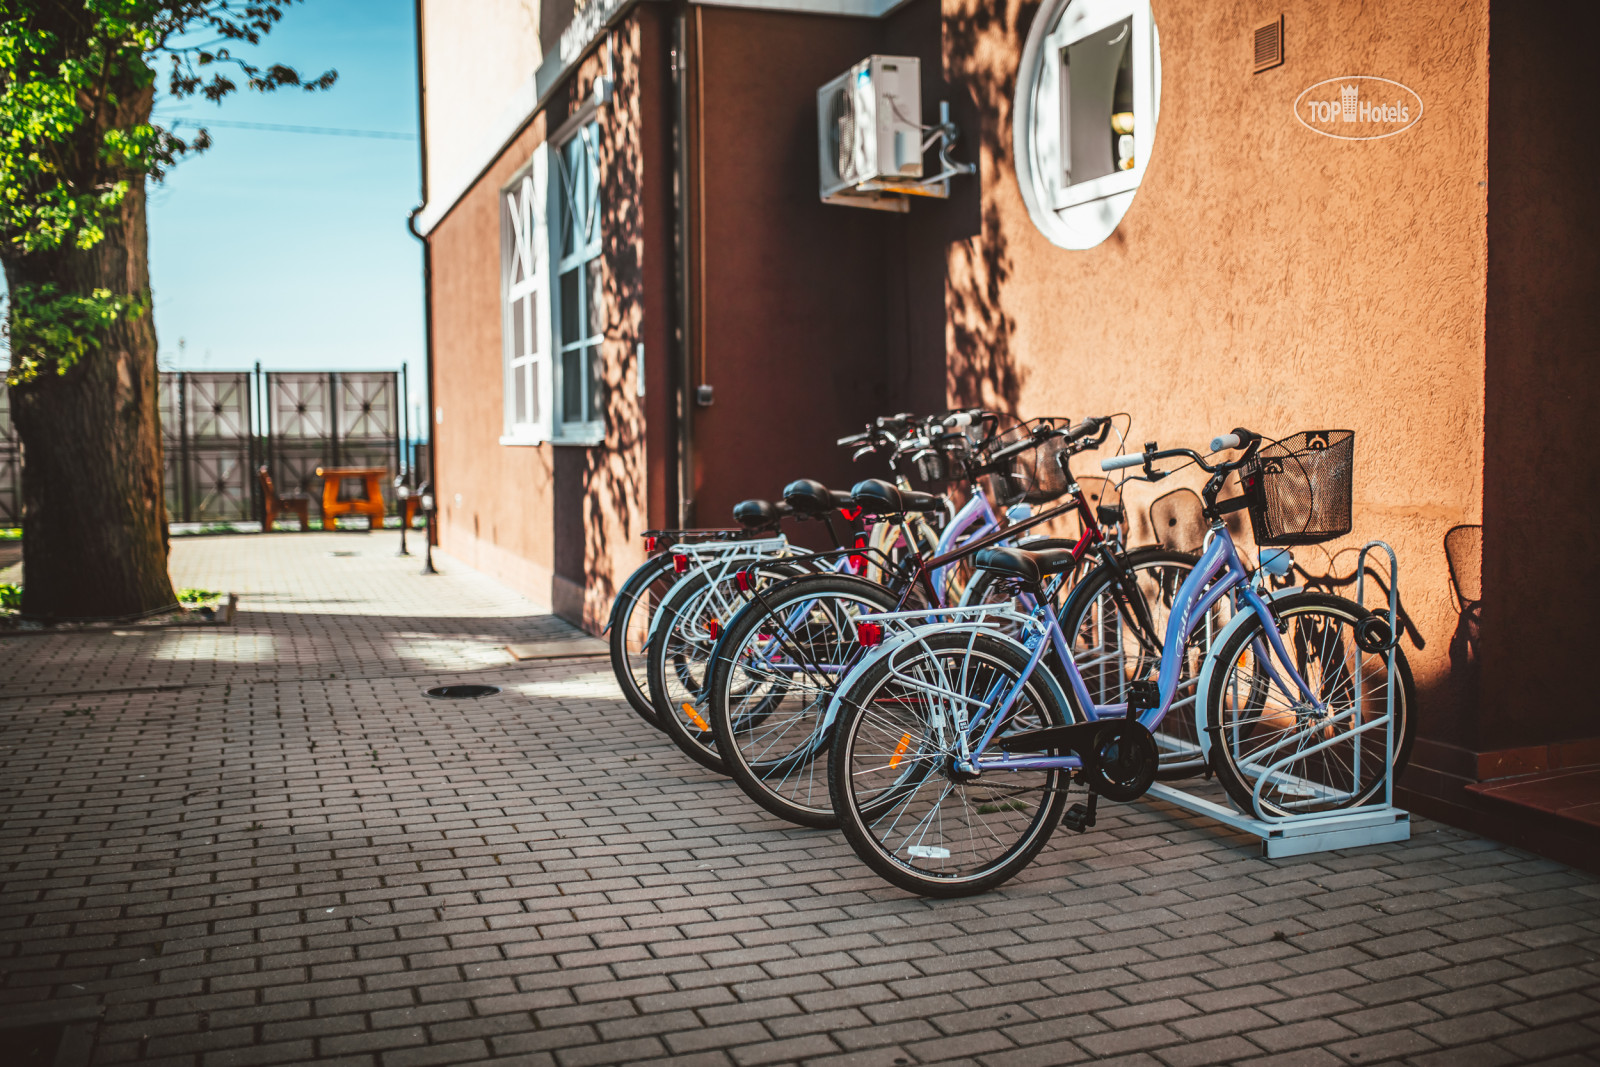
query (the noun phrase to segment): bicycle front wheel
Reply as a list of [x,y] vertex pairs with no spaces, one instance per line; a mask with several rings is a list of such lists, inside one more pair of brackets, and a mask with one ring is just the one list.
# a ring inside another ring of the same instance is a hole
[[768,590],[738,613],[729,625],[713,668],[709,700],[711,724],[727,772],[761,807],[797,825],[826,829],[837,827],[827,786],[828,735],[821,729],[822,718],[845,671],[863,651],[856,639],[855,621],[862,614],[896,610],[896,597],[883,587],[852,576],[818,574],[792,579]]
[[[1390,766],[1397,776],[1407,763],[1415,732],[1415,691],[1409,667],[1401,650],[1395,649],[1396,671],[1391,685],[1387,652],[1364,651],[1357,635],[1373,615],[1355,602],[1327,594],[1301,593],[1276,598],[1272,604],[1289,664],[1271,650],[1270,638],[1259,616],[1242,625],[1215,654],[1219,659],[1206,696],[1212,765],[1231,799],[1244,813],[1272,817],[1324,813],[1358,806],[1380,800]],[[1304,681],[1309,697],[1294,680],[1295,674]],[[1393,719],[1384,723],[1393,696]]]
[[971,778],[956,770],[953,713],[960,703],[974,721],[1020,683],[1022,688],[1000,734],[1067,723],[1066,702],[1049,671],[1037,670],[1024,681],[1028,657],[1020,646],[990,634],[966,632],[935,633],[895,655],[893,668],[882,658],[841,694],[842,714],[835,724],[829,769],[830,794],[840,826],[856,854],[882,878],[903,889],[929,897],[958,897],[986,892],[1019,873],[1043,847],[1061,819],[1067,798],[1069,771],[997,771]]
[[656,729],[661,729],[661,722],[648,694],[647,642],[652,614],[678,580],[670,553],[663,553],[647,560],[626,580],[613,603],[607,634],[613,672],[630,706],[646,722]]

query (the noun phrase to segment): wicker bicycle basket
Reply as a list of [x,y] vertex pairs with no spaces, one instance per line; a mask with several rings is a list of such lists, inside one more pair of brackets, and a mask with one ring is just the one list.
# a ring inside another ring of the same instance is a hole
[[1348,534],[1352,528],[1352,489],[1354,433],[1348,430],[1303,431],[1263,447],[1241,473],[1242,483],[1249,500],[1248,508],[1256,542],[1260,545],[1290,545],[1319,543]]
[[[993,499],[1004,506],[1026,503],[1036,505],[1052,501],[1065,494],[1071,484],[1070,475],[1063,466],[1069,442],[1064,435],[1041,436],[1036,445],[1008,458],[1003,469],[988,476],[985,481]],[[1066,427],[1071,421],[1065,418],[1043,417],[1020,423],[997,435],[986,451],[991,455],[1047,431]]]

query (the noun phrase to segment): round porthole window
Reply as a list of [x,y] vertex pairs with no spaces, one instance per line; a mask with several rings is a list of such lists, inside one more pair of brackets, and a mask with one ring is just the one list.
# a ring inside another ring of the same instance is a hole
[[1121,221],[1141,181],[1155,136],[1160,95],[1159,43],[1148,0],[1045,0],[1031,29],[1022,56],[1013,114],[1018,179],[1031,219],[1053,244],[1069,249],[1089,249],[1104,241]]

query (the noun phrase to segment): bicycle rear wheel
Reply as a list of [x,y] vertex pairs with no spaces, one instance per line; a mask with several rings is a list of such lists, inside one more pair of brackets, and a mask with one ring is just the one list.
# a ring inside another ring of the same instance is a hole
[[613,602],[607,633],[613,672],[630,706],[642,719],[656,729],[662,729],[660,720],[648,694],[648,653],[647,644],[652,614],[679,579],[673,565],[671,553],[663,553],[647,560],[628,577]]
[[[1358,639],[1359,628],[1373,614],[1344,597],[1302,592],[1272,601],[1286,651],[1316,700],[1306,701],[1280,659],[1271,653],[1268,636],[1259,616],[1242,625],[1216,653],[1218,660],[1207,695],[1211,757],[1218,776],[1233,802],[1245,813],[1273,817],[1330,812],[1380,801],[1389,764],[1397,776],[1406,766],[1415,734],[1415,690],[1408,663],[1397,648],[1394,684],[1390,684],[1386,652],[1366,652]],[[1382,726],[1393,689],[1394,720]],[[1260,784],[1260,806],[1254,798]]]
[[[881,877],[904,890],[932,897],[957,897],[986,892],[1019,873],[1043,847],[1060,821],[1066,802],[1070,774],[1065,770],[996,772],[970,779],[956,772],[948,719],[953,703],[949,691],[967,696],[976,717],[979,702],[991,707],[1020,680],[1029,658],[1020,645],[983,632],[934,633],[896,655],[894,670],[883,656],[840,696],[843,711],[835,727],[829,767],[830,794],[841,828],[856,854]],[[1048,671],[1036,670],[1025,682],[1002,733],[1067,723],[1066,701]]]
[[[744,603],[736,584],[736,568],[714,573],[705,570],[690,576],[673,588],[659,610],[649,648],[647,676],[652,703],[664,731],[684,753],[706,768],[726,774],[725,763],[715,747],[706,696],[712,657],[723,623],[730,620]],[[767,582],[790,576],[803,569],[794,563],[768,561],[746,563],[743,569],[754,570],[758,581]]]
[[817,574],[799,577],[774,586],[740,611],[729,624],[714,663],[709,693],[710,720],[726,771],[754,801],[777,816],[800,825],[826,829],[837,826],[827,786],[828,736],[821,728],[822,719],[843,675],[863,651],[856,638],[855,621],[862,613],[894,611],[897,599],[884,587],[853,576]]
[[[1134,682],[1155,682],[1159,671],[1163,644],[1176,593],[1198,560],[1194,555],[1158,548],[1144,548],[1126,552],[1120,560],[1128,571],[1152,627],[1150,635],[1143,635],[1125,607],[1119,604],[1117,577],[1106,564],[1094,569],[1076,586],[1061,613],[1060,622],[1092,702],[1103,705],[1126,703]],[[1158,777],[1169,780],[1200,774],[1206,766],[1194,720],[1198,679],[1204,656],[1228,619],[1228,603],[1215,604],[1190,632],[1172,704],[1152,732],[1160,755]]]

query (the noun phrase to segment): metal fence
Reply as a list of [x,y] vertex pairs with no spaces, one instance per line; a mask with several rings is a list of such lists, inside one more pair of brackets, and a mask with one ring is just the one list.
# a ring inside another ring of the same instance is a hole
[[[265,372],[259,369],[241,372],[161,372],[159,390],[167,514],[172,522],[224,523],[262,519],[263,502],[257,469],[267,465],[279,493],[301,491],[320,502],[323,482],[315,473],[319,467],[385,467],[391,476],[382,480],[386,508],[394,510],[392,478],[404,469],[413,469],[418,458],[402,445],[408,439],[403,400],[403,372]],[[20,473],[22,451],[9,415],[9,392],[0,386],[0,527],[21,524]]]
[[0,527],[15,527],[21,524],[20,469],[20,444],[10,417],[9,390],[0,383]]

